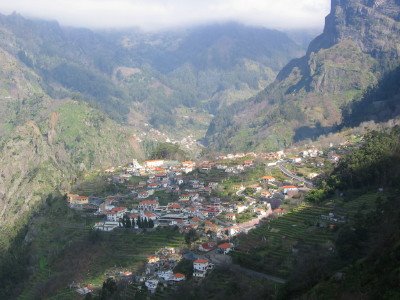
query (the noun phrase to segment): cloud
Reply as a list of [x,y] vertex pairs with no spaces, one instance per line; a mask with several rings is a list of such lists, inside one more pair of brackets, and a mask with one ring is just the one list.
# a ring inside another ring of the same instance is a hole
[[213,22],[236,21],[246,24],[275,28],[291,29],[296,28],[309,28],[322,27],[325,15],[329,12],[330,0],[33,0],[0,0],[0,12],[8,14],[15,11],[25,16],[46,19],[57,19],[62,25],[96,28],[108,28],[137,27],[147,30],[157,30]]

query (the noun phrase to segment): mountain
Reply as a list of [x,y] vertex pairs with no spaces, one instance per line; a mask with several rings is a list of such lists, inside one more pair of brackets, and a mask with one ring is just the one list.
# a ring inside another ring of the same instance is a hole
[[[114,120],[141,128],[145,122],[157,128],[170,132],[179,138],[186,137],[193,131],[198,139],[206,132],[211,115],[220,109],[236,101],[243,100],[255,95],[273,81],[280,69],[291,59],[302,55],[305,51],[284,33],[274,30],[249,27],[235,23],[217,24],[159,33],[147,33],[136,30],[117,31],[113,30],[95,32],[85,29],[68,28],[62,27],[57,22],[35,21],[26,19],[16,14],[8,16],[0,16],[0,30],[4,37],[0,44],[41,77],[40,86],[53,98],[78,97],[99,108]],[[193,113],[188,115],[187,108]]]
[[0,256],[8,248],[9,243],[26,223],[33,212],[38,210],[42,201],[51,193],[68,190],[68,186],[84,171],[125,162],[133,157],[142,157],[142,151],[133,138],[133,133],[115,122],[102,112],[89,106],[85,102],[70,99],[56,100],[51,98],[42,88],[40,83],[42,79],[39,74],[25,65],[16,57],[0,47],[0,100],[0,236]]
[[[245,99],[257,93],[271,81],[283,65],[293,57],[300,56],[303,50],[283,33],[272,30],[248,27],[232,23],[192,28],[175,32],[145,33],[135,30],[94,32],[88,29],[66,28],[55,22],[26,19],[16,13],[9,16],[0,15],[0,222],[0,254],[8,248],[11,241],[49,194],[67,191],[71,183],[84,173],[113,165],[119,165],[135,158],[145,158],[151,148],[159,149],[156,143],[173,138],[202,137],[208,127],[212,112],[238,99]],[[157,132],[154,128],[164,129],[168,134]]]
[[382,1],[352,0],[344,1],[332,0],[331,12],[326,18],[324,32],[311,42],[305,56],[291,61],[278,75],[276,80],[258,95],[249,100],[232,106],[218,115],[212,122],[207,133],[206,142],[217,149],[238,150],[258,149],[263,150],[277,149],[289,145],[295,141],[311,138],[329,132],[342,123],[343,116],[342,112],[352,101],[360,99],[365,91],[375,85],[389,72],[398,67],[400,52],[398,46],[400,39],[400,2],[393,0]]

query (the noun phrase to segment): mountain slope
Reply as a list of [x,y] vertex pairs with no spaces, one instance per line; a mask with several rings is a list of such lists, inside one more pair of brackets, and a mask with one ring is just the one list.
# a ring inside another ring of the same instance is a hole
[[217,148],[244,150],[256,147],[260,150],[280,148],[290,144],[294,141],[313,137],[329,131],[342,122],[342,108],[358,97],[369,87],[375,84],[387,72],[395,68],[399,63],[400,21],[398,16],[400,11],[400,3],[394,0],[378,1],[349,0],[344,1],[332,0],[331,13],[327,16],[324,32],[310,43],[306,56],[292,61],[278,74],[276,81],[251,100],[230,108],[214,120],[207,133],[207,142]]
[[[181,108],[193,108],[197,115],[208,118],[210,113],[215,113],[222,107],[239,100],[243,100],[255,95],[273,81],[280,69],[291,59],[302,55],[305,51],[280,31],[249,27],[233,23],[197,27],[174,32],[146,33],[135,30],[95,32],[85,29],[65,28],[54,22],[36,21],[28,20],[18,15],[14,14],[9,16],[0,16],[1,46],[16,57],[41,77],[40,85],[52,98],[76,97],[82,99],[98,107],[117,121],[139,126],[144,122],[184,137],[188,135],[183,126],[179,126],[183,117],[180,112]],[[194,130],[200,129],[202,135],[208,127],[194,118],[194,122],[184,125]],[[138,110],[144,121],[131,118]]]
[[132,138],[132,133],[111,120],[103,113],[91,107],[84,103],[68,99],[62,100],[53,100],[42,90],[39,83],[41,77],[31,69],[23,65],[15,56],[0,48],[1,90],[0,111],[2,115],[0,122],[0,238],[0,255],[8,248],[9,243],[27,221],[29,216],[38,208],[41,202],[48,194],[59,191],[66,191],[72,182],[83,171],[123,163],[134,157],[141,157],[141,151]]

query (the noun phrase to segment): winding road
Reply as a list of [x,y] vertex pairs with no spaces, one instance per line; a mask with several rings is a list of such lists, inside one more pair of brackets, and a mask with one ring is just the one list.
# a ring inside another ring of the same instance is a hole
[[310,181],[309,181],[302,177],[298,176],[294,174],[290,171],[284,167],[282,163],[277,163],[278,166],[281,171],[282,172],[287,176],[295,180],[302,182],[308,187],[312,188],[313,187],[313,183]]

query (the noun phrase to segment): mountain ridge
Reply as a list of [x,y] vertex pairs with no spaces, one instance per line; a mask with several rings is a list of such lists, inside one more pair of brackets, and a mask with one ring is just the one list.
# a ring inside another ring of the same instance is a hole
[[[333,0],[331,12],[326,18],[324,32],[311,42],[306,55],[299,59],[292,60],[278,75],[276,80],[263,91],[252,99],[221,113],[211,124],[206,137],[206,142],[218,149],[239,150],[247,150],[252,147],[262,150],[274,150],[292,144],[294,140],[312,138],[317,134],[327,133],[342,122],[342,108],[362,95],[367,88],[375,85],[385,73],[395,68],[399,63],[400,49],[398,49],[400,24],[397,15],[400,9],[397,1],[392,0],[375,2],[354,0],[344,1]],[[224,128],[225,123],[229,128]]]

